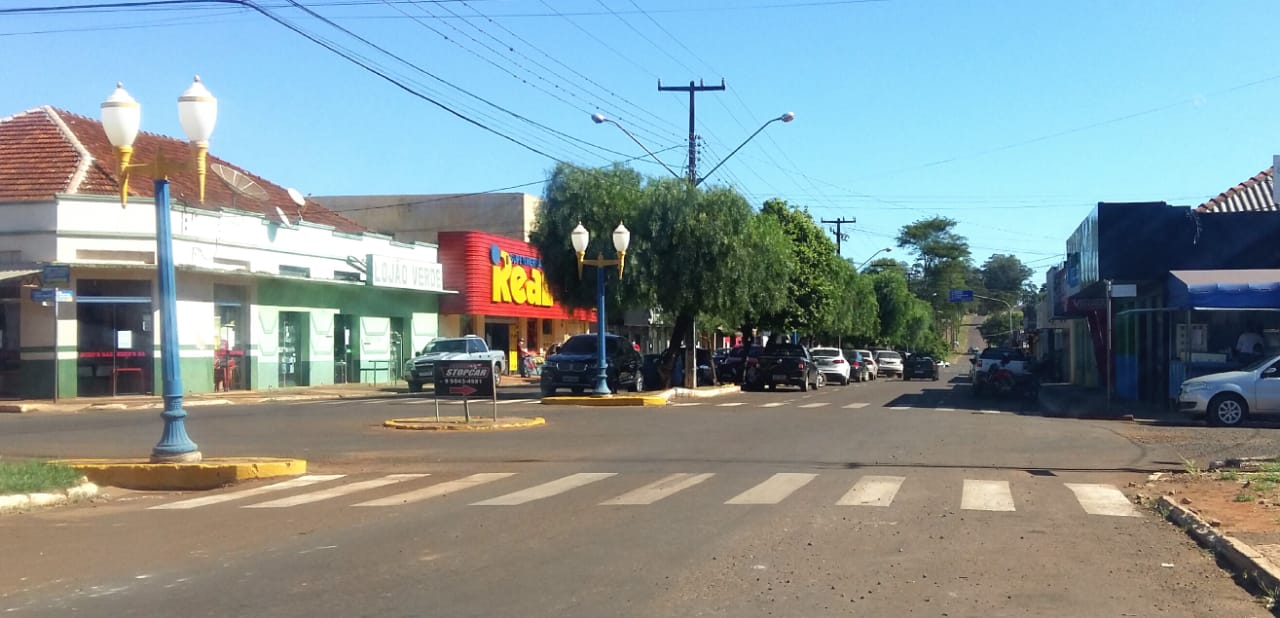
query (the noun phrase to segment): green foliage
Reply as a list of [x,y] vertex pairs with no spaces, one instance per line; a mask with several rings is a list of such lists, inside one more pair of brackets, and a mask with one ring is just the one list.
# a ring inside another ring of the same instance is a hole
[[795,331],[808,335],[833,332],[842,319],[838,315],[842,295],[837,289],[841,282],[840,269],[841,261],[837,255],[834,242],[806,211],[789,206],[784,200],[770,199],[764,204],[759,216],[776,220],[784,234],[789,238],[793,269],[786,281],[786,302],[779,310],[762,313],[760,325],[773,331],[785,333]]
[[920,220],[903,227],[897,238],[898,246],[909,249],[916,255],[918,264],[926,273],[938,263],[947,260],[967,261],[970,256],[970,250],[966,238],[952,231],[957,221],[944,217],[937,216]]
[[[984,340],[991,344],[1003,344],[1010,336],[1010,312],[1006,309],[988,316],[979,328]],[[1023,323],[1023,315],[1021,311],[1015,309],[1012,313],[1012,323],[1015,330]]]
[[872,276],[879,314],[880,331],[879,338],[881,343],[892,345],[902,342],[906,337],[907,329],[911,319],[912,303],[914,299],[908,290],[906,279],[901,272],[894,270],[887,270]]
[[[1033,271],[1012,254],[994,254],[980,268],[982,283],[987,291],[986,295],[1001,299],[1017,305],[1027,293],[1026,287]],[[1006,307],[1003,303],[983,301],[983,313],[989,313]],[[1039,288],[1032,286],[1030,292],[1033,299]]]

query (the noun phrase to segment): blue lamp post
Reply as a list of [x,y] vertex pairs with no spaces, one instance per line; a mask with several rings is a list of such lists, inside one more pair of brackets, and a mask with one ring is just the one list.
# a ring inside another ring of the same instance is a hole
[[[151,462],[199,462],[203,458],[197,446],[188,436],[185,427],[186,413],[182,406],[183,392],[181,379],[176,308],[175,268],[173,260],[168,175],[193,168],[191,163],[168,161],[160,151],[152,163],[131,163],[134,141],[140,128],[141,106],[118,84],[116,89],[101,106],[102,124],[109,140],[116,150],[122,208],[127,204],[129,176],[133,170],[144,169],[154,178],[158,284],[159,291],[163,393],[164,409],[161,415],[164,422],[162,438],[152,451]],[[178,99],[179,120],[195,151],[194,168],[198,177],[200,202],[204,200],[208,141],[216,122],[217,102],[196,76],[193,84]]]
[[597,282],[598,351],[596,383],[592,392],[593,396],[605,397],[611,395],[607,380],[606,335],[605,323],[605,268],[617,265],[620,280],[625,266],[625,256],[630,240],[630,232],[622,223],[614,230],[612,238],[618,259],[606,260],[601,252],[597,259],[584,259],[591,235],[580,222],[570,235],[577,257],[579,279],[581,279],[583,265],[596,266]]

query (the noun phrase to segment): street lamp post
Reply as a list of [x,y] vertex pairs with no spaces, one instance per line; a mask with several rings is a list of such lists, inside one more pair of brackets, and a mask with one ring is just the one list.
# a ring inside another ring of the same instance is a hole
[[162,373],[164,410],[161,415],[164,422],[162,438],[152,451],[151,462],[199,462],[202,458],[197,446],[187,435],[180,368],[176,306],[175,268],[173,260],[168,175],[194,168],[199,182],[199,199],[203,203],[208,142],[216,122],[217,102],[196,76],[191,86],[178,98],[179,121],[195,150],[194,164],[167,160],[160,151],[152,163],[132,163],[133,143],[140,128],[141,107],[120,85],[101,106],[102,126],[117,154],[121,205],[126,206],[128,195],[128,181],[132,171],[145,170],[154,178],[158,285],[160,302]]
[[698,186],[713,174],[721,166],[757,135],[774,122],[780,121],[787,124],[796,118],[794,112],[787,112],[775,118],[768,120],[711,169],[707,174],[695,180],[694,186]]
[[607,374],[605,302],[605,269],[610,266],[618,266],[619,279],[622,278],[625,266],[625,256],[630,240],[630,232],[622,223],[613,231],[612,240],[618,258],[611,260],[605,260],[602,251],[596,259],[586,259],[585,255],[590,239],[590,233],[580,222],[571,233],[572,244],[576,252],[579,278],[581,279],[583,265],[595,266],[597,274],[597,310],[598,350],[596,383],[591,395],[599,397],[606,397],[611,395],[607,380]]
[[878,250],[874,253],[857,268],[859,272],[874,258],[881,253],[891,252],[893,248],[889,247]]
[[1013,335],[1014,331],[1013,326],[1013,314],[1012,316],[1013,307],[1010,302],[1002,299],[983,296],[975,294],[974,297],[1003,303],[1007,306],[1008,310],[1009,331],[1009,335],[1011,346],[1012,348],[1013,340]]

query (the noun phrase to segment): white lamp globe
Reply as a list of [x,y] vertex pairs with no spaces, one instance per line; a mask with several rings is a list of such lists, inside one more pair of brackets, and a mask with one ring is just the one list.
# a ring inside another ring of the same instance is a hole
[[613,233],[613,243],[617,252],[621,253],[625,253],[628,248],[630,240],[630,232],[621,222]]
[[191,142],[200,143],[207,143],[211,135],[217,120],[217,101],[201,82],[197,74],[193,83],[178,99],[179,120],[187,137]]
[[121,83],[117,83],[117,87],[113,92],[101,105],[101,119],[104,130],[111,144],[116,148],[132,146],[140,129],[141,112],[139,103],[130,96],[123,88]]
[[580,254],[585,252],[589,241],[590,235],[586,228],[580,222],[574,229],[571,234],[572,243],[576,252]]

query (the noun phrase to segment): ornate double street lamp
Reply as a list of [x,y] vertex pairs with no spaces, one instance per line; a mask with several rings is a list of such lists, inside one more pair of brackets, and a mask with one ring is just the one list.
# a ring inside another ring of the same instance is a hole
[[613,232],[612,239],[617,255],[616,259],[606,260],[602,251],[596,259],[585,259],[585,254],[590,238],[590,233],[580,222],[571,233],[572,244],[576,252],[579,276],[581,280],[583,265],[596,266],[597,278],[598,356],[596,382],[591,395],[602,397],[611,395],[607,379],[607,373],[605,315],[605,269],[610,266],[618,266],[619,279],[622,278],[625,265],[625,256],[630,240],[630,231],[621,223]]
[[140,129],[141,107],[119,84],[109,98],[100,105],[103,128],[116,151],[122,208],[127,204],[129,177],[133,171],[144,170],[154,178],[154,197],[156,224],[157,263],[160,303],[161,348],[164,410],[161,415],[164,421],[163,436],[152,452],[151,462],[199,462],[202,458],[197,446],[187,435],[184,422],[186,414],[182,406],[183,392],[181,379],[176,310],[175,271],[172,252],[171,214],[168,176],[194,168],[199,182],[199,200],[204,200],[208,142],[216,122],[217,102],[196,76],[193,84],[178,98],[178,112],[181,125],[194,149],[194,162],[169,161],[160,150],[152,163],[132,163],[133,143]]

